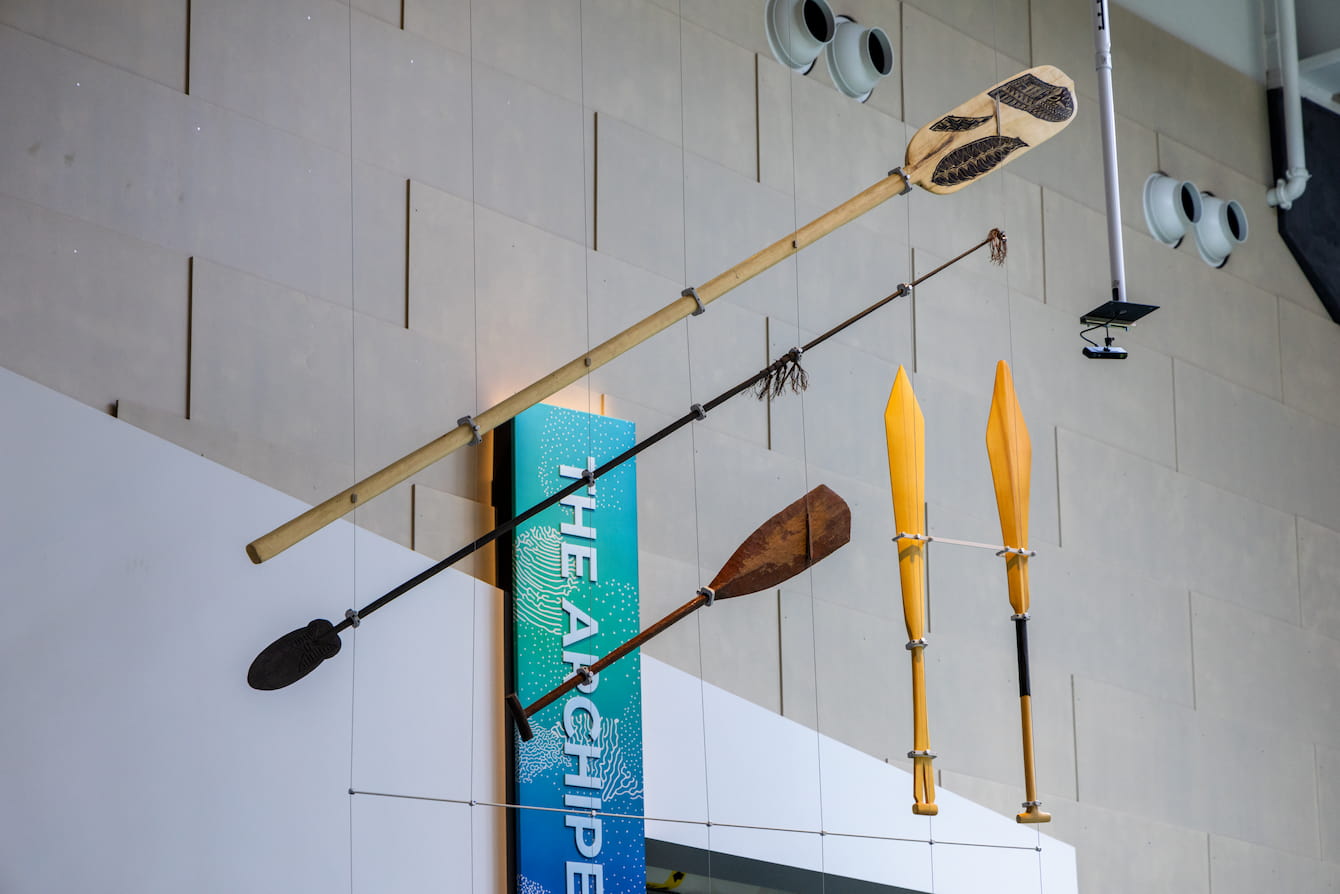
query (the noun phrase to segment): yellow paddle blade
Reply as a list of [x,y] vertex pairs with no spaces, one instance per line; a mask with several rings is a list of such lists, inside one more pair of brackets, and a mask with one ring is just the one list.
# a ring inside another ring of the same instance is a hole
[[[1011,548],[1027,549],[1032,454],[1030,437],[1018,403],[1009,366],[1001,360],[997,366],[993,396],[986,431],[986,446],[992,473],[1004,545]],[[1008,556],[1007,561],[1011,603],[1017,615],[1028,611],[1027,561],[1021,556]]]
[[[885,412],[885,424],[892,495],[896,528],[901,533],[925,535],[924,512],[925,452],[924,445],[924,418],[905,370],[900,365]],[[924,592],[924,543],[916,540],[898,541],[900,576],[905,619],[910,640],[922,639],[925,623]]]
[[912,182],[935,194],[945,194],[957,191],[1055,135],[1074,119],[1077,104],[1073,81],[1058,68],[1046,64],[1016,74],[971,99],[917,131],[907,145],[903,170]]

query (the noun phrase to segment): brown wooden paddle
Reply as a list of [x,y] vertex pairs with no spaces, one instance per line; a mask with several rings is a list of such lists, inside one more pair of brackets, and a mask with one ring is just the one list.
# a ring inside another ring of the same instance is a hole
[[913,183],[937,195],[957,191],[1053,136],[1074,119],[1075,105],[1074,82],[1056,67],[1043,65],[1022,72],[958,106],[938,120],[922,127],[907,144],[904,165],[876,184],[695,289],[686,289],[680,298],[475,417],[462,417],[457,427],[248,544],[246,550],[253,563],[262,563],[460,448],[476,442],[488,432],[689,315],[702,312],[706,305],[894,196],[906,194]]
[[847,543],[850,538],[850,509],[842,498],[826,486],[820,485],[766,521],[741,544],[707,587],[702,588],[696,596],[589,666],[581,668],[561,684],[524,708],[515,692],[507,696],[507,705],[523,742],[533,736],[529,718],[558,699],[701,607],[717,600],[746,595],[775,587],[805,570]]

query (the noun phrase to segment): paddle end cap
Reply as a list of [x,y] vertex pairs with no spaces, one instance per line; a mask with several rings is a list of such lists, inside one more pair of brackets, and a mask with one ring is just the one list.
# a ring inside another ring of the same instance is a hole
[[1041,811],[1039,805],[1033,805],[1026,808],[1025,812],[1016,815],[1016,822],[1022,824],[1048,823],[1052,819],[1051,814]]
[[933,803],[928,803],[916,802],[912,807],[912,813],[921,816],[933,816],[938,815],[938,806]]
[[506,706],[516,726],[518,734],[523,742],[531,740],[534,734],[524,709],[515,693],[511,693],[506,696]]

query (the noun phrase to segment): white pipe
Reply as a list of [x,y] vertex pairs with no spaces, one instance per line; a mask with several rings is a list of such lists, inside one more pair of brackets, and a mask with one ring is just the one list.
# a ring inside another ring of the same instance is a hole
[[1276,185],[1267,192],[1268,205],[1290,210],[1293,202],[1303,194],[1310,175],[1306,167],[1299,83],[1296,15],[1294,0],[1276,0],[1277,39],[1283,94],[1283,104],[1288,166],[1285,177],[1277,180]]
[[1113,300],[1126,302],[1124,266],[1114,107],[1112,87],[1112,66],[1109,13],[1107,0],[1094,0],[1094,33],[1100,104],[1101,132],[1103,151],[1109,252]]

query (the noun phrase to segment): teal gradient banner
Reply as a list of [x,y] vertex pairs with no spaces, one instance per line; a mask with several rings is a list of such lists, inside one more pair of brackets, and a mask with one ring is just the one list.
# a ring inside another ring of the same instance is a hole
[[[519,810],[515,826],[517,889],[521,894],[637,894],[645,891],[640,658],[636,651],[530,718],[535,735],[528,743],[515,739],[515,790],[519,804],[552,810]],[[632,459],[515,529],[512,563],[515,685],[522,704],[530,704],[583,666],[591,663],[639,632],[636,472]],[[632,446],[636,436],[631,422],[539,404],[516,417],[513,429],[513,514],[522,511]]]

